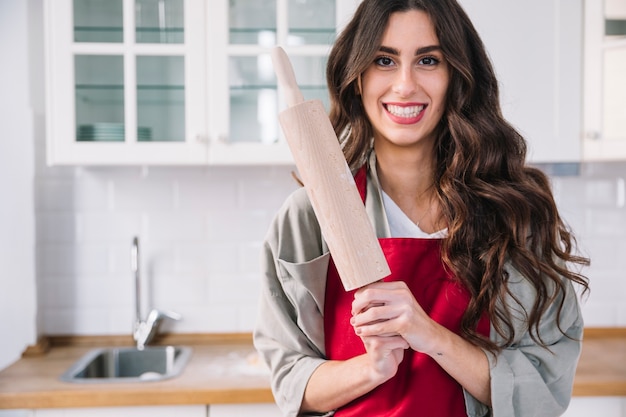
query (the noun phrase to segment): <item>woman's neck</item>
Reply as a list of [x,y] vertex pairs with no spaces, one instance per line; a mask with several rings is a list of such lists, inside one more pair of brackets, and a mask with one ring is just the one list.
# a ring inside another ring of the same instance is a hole
[[378,177],[383,190],[400,208],[410,219],[426,232],[436,231],[438,224],[438,207],[434,182],[434,159],[431,154],[427,156],[422,153],[398,152],[394,153],[377,151],[376,156]]
[[378,174],[383,190],[390,195],[397,194],[416,197],[421,195],[433,188],[434,178],[434,159],[431,154],[427,155],[423,153],[413,152],[389,152],[386,150],[375,148]]

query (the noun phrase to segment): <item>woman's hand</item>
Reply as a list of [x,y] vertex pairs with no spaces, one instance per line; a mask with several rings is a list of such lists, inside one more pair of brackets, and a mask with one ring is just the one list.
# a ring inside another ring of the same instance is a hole
[[404,352],[409,346],[407,342],[400,336],[363,336],[361,338],[365,346],[368,365],[371,370],[373,379],[378,380],[382,383],[393,377],[396,373],[399,365],[402,361],[404,356]]
[[436,340],[441,327],[426,314],[404,282],[396,281],[394,282],[380,282],[374,283],[360,289],[356,292],[352,307],[353,317],[351,321],[357,335],[362,338],[369,353],[368,344],[376,347],[377,344],[386,345],[379,340],[402,338],[412,350],[431,354],[437,345]]
[[[479,348],[433,320],[426,314],[404,282],[379,282],[371,284],[358,290],[353,301],[351,322],[356,332],[366,344],[366,348],[373,358],[379,357],[384,359],[385,343],[378,344],[381,340],[402,338],[411,349],[429,355],[451,376],[456,380],[471,394],[480,401],[487,405],[491,404],[491,394],[489,365],[485,353]],[[379,360],[382,369],[388,369],[394,363],[387,356],[387,360]],[[395,350],[389,349],[395,355],[399,354]],[[396,365],[400,363],[401,357]]]
[[328,361],[318,367],[309,380],[300,410],[321,412],[335,409],[369,392],[395,375],[408,347],[432,356],[442,368],[454,378],[476,398],[486,404],[490,405],[489,365],[483,351],[431,319],[420,306],[404,282],[377,282],[358,290],[353,301],[351,323],[365,345],[366,353],[344,361]]

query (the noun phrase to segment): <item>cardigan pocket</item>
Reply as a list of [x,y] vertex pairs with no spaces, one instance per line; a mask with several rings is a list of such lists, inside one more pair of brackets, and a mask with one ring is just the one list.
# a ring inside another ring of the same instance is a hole
[[290,262],[280,259],[277,260],[278,274],[286,294],[296,306],[303,301],[303,298],[311,297],[320,313],[324,311],[324,304],[326,280],[330,256],[329,252],[322,255],[309,261],[296,263]]
[[323,318],[327,271],[331,254],[326,253],[310,261],[295,263],[285,261],[281,259],[277,259],[277,273],[285,294],[288,298],[294,310],[296,323],[302,330],[314,343],[319,348],[324,349],[324,325]]

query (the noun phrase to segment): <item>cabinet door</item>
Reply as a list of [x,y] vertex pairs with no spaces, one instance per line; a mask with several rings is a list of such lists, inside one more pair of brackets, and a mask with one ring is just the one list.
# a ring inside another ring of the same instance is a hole
[[45,0],[44,7],[46,30],[46,58],[48,161],[52,164],[150,164],[205,163],[207,158],[205,111],[204,22],[203,18],[204,2],[200,0],[163,0],[158,2],[146,0]]
[[583,0],[530,0],[526,1],[502,0],[460,0],[479,32],[493,62],[500,85],[503,114],[522,134],[529,142],[528,159],[532,162],[578,162],[581,158],[581,146],[582,126],[581,120],[582,70],[582,42]]
[[261,404],[225,404],[209,405],[208,417],[238,417],[242,416],[255,417],[276,417],[281,415],[280,409],[274,403],[265,403]]
[[121,416],[132,417],[169,417],[173,416],[182,417],[207,417],[207,406],[203,405],[190,405],[188,406],[146,406],[124,407],[107,407],[85,408],[55,409],[41,409],[33,410],[33,417],[82,417],[86,416],[93,417],[117,417]]
[[320,99],[328,107],[325,73],[326,61],[330,46],[335,40],[337,31],[358,4],[355,0],[231,0],[227,2],[211,2],[209,15],[225,17],[211,20],[212,53],[209,59],[212,77],[209,90],[209,118],[211,129],[210,163],[216,164],[259,163],[292,163],[292,159],[278,122],[278,113],[285,108],[281,92],[278,88],[270,55],[271,48],[281,45],[290,56],[299,85],[306,99]]
[[626,159],[626,76],[626,5],[623,0],[607,0],[603,1],[585,1],[585,12],[584,123],[584,156],[586,160],[605,160]]
[[626,397],[573,397],[567,410],[561,417],[584,417],[594,415],[605,417],[626,417]]

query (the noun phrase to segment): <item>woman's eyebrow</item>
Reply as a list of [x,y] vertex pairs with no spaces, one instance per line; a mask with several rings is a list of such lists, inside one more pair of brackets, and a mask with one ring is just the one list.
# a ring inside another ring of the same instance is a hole
[[[415,56],[434,51],[440,51],[441,47],[438,45],[428,45],[430,46],[426,46],[418,48],[415,53]],[[386,46],[381,46],[378,51],[394,55],[400,55],[400,52],[395,48],[390,47]]]

